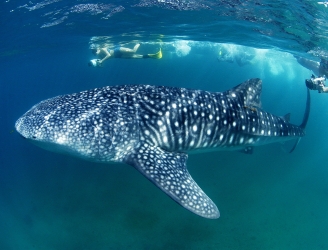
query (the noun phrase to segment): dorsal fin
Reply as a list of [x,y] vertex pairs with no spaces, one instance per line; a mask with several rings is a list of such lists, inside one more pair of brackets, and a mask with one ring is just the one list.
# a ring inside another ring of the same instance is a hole
[[285,121],[289,123],[290,121],[291,113],[288,113],[286,114],[282,117]]
[[230,98],[234,98],[238,97],[245,107],[254,107],[261,108],[261,101],[262,83],[261,79],[257,78],[252,78],[225,92],[226,95],[232,97]]

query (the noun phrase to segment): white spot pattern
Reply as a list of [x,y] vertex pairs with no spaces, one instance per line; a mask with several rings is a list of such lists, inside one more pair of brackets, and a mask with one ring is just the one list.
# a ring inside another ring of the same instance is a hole
[[[130,164],[135,166],[164,191],[189,210],[206,217],[217,216],[216,208],[190,177],[184,177],[187,172],[185,165],[186,155],[178,152],[186,152],[197,148],[222,147],[235,147],[241,145],[259,145],[283,139],[288,139],[287,136],[300,137],[304,135],[303,129],[293,125],[281,118],[265,112],[260,107],[261,82],[257,79],[252,79],[230,90],[222,93],[211,93],[203,91],[145,85],[108,87],[86,91],[75,94],[60,96],[46,100],[35,106],[19,119],[16,123],[16,130],[28,139],[55,145],[83,157],[96,161],[109,162],[109,161],[124,162],[130,158]],[[135,155],[133,159],[129,157],[135,152],[137,145],[143,145]]]

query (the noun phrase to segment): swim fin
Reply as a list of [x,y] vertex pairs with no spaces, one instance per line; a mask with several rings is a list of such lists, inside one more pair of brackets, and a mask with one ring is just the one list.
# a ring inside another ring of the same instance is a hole
[[149,58],[160,59],[162,58],[162,54],[161,47],[159,51],[160,52],[158,52],[154,54],[149,54],[147,55]]

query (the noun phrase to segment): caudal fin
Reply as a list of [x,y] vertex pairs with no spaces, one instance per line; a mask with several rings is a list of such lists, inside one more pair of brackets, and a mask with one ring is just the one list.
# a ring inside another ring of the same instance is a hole
[[310,92],[308,88],[307,89],[307,99],[305,111],[304,115],[303,120],[300,126],[303,129],[305,129],[306,125],[307,124],[310,112],[310,101],[311,103],[310,96]]
[[[310,96],[310,92],[308,88],[307,89],[307,100],[306,104],[305,111],[303,118],[303,120],[300,126],[303,130],[304,130],[307,124],[310,112],[310,103],[311,101]],[[295,143],[293,147],[289,152],[290,153],[292,153],[295,149],[301,139],[302,138],[298,138],[297,142]]]

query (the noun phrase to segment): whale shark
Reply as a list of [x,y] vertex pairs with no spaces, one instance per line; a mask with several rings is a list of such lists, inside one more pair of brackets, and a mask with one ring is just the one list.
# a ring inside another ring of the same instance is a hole
[[34,106],[16,121],[16,130],[25,138],[39,146],[55,152],[70,154],[92,161],[108,163],[116,162],[131,165],[181,206],[200,216],[212,219],[219,218],[220,214],[218,208],[193,179],[189,173],[186,165],[189,151],[199,152],[211,150],[238,150],[249,152],[255,146],[295,139],[296,143],[291,152],[295,148],[301,137],[305,135],[305,127],[310,113],[310,95],[308,89],[306,107],[302,123],[298,126],[290,123],[288,117],[276,116],[265,111],[261,107],[262,80],[255,78],[246,81],[231,89],[224,92],[212,92],[173,87],[142,85],[131,85],[109,86],[72,94],[63,95],[45,100]]

